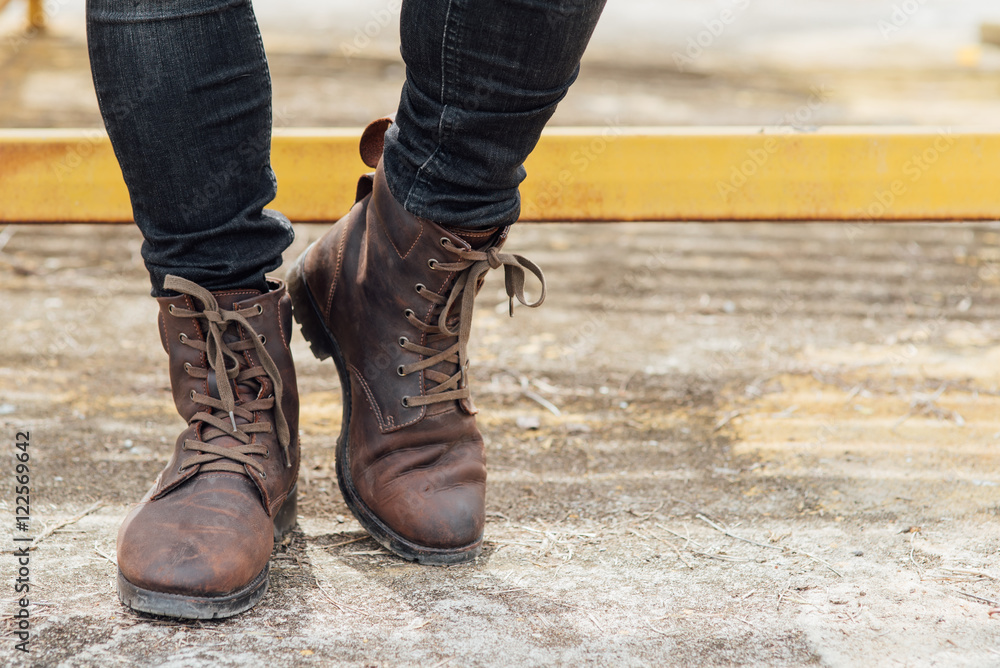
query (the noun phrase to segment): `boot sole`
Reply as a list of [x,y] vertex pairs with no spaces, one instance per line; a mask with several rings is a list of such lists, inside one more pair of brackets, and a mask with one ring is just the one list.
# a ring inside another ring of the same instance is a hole
[[321,360],[333,357],[342,388],[343,402],[342,425],[336,448],[336,470],[339,486],[346,504],[363,528],[381,545],[394,554],[406,560],[426,565],[444,566],[469,562],[478,557],[482,549],[482,536],[470,545],[458,548],[443,549],[421,546],[403,537],[383,523],[377,515],[367,507],[356,491],[350,473],[348,462],[349,425],[351,412],[351,390],[345,362],[338,343],[323,321],[320,310],[307,285],[303,266],[306,256],[312,248],[311,244],[290,269],[286,278],[288,293],[292,300],[293,314],[314,355]]
[[[202,597],[159,592],[139,587],[128,581],[119,569],[117,576],[118,595],[122,604],[132,611],[165,617],[184,619],[221,619],[231,617],[251,609],[264,597],[268,589],[270,564],[268,563],[252,581],[242,588],[222,596]],[[277,544],[295,526],[297,507],[297,487],[293,487],[288,497],[276,514],[274,520],[274,539]]]

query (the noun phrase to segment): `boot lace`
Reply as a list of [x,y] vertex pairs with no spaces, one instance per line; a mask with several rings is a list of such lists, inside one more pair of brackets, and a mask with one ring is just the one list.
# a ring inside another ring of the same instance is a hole
[[[534,309],[544,302],[546,283],[541,269],[521,255],[502,253],[495,246],[482,251],[458,247],[449,238],[441,238],[441,246],[456,259],[451,262],[442,262],[431,258],[428,263],[431,269],[459,273],[447,296],[440,295],[421,284],[416,285],[417,292],[431,303],[442,307],[435,323],[426,323],[416,317],[415,313],[408,309],[404,315],[410,324],[428,335],[424,343],[431,344],[452,339],[457,340],[445,350],[415,343],[402,336],[399,341],[400,347],[424,357],[419,361],[397,367],[398,375],[405,376],[424,370],[425,378],[437,384],[418,396],[402,397],[404,407],[415,407],[455,400],[470,400],[471,396],[468,384],[468,369],[467,346],[470,338],[474,303],[480,280],[489,270],[504,267],[505,287],[509,302],[509,312],[512,317],[515,297],[523,305]],[[524,295],[525,271],[534,275],[541,283],[541,292],[537,301],[528,304]],[[457,372],[451,375],[431,368],[443,363],[457,364]],[[453,313],[453,306],[459,305],[456,318]]]
[[[188,295],[200,302],[203,310],[191,310],[171,306],[168,313],[179,318],[197,318],[205,323],[205,341],[196,341],[181,333],[181,342],[205,354],[210,369],[215,375],[219,398],[191,391],[191,400],[211,410],[195,413],[192,420],[202,422],[201,440],[187,439],[181,449],[200,453],[185,462],[184,470],[198,465],[205,471],[245,472],[244,466],[253,468],[265,479],[266,475],[261,462],[252,455],[269,456],[267,446],[252,442],[254,433],[272,433],[271,422],[254,422],[254,411],[274,410],[278,441],[282,449],[286,466],[291,467],[289,452],[290,434],[282,406],[282,382],[279,370],[264,346],[264,342],[241,312],[222,309],[210,291],[194,283],[176,276],[166,276],[164,288]],[[269,378],[273,387],[272,396],[246,401],[237,401],[232,387],[265,376]],[[256,350],[261,366],[243,368],[241,352]],[[230,342],[224,341],[224,335],[233,326],[242,328],[247,336],[245,340]],[[209,379],[209,370],[186,364],[185,371],[194,378]],[[236,446],[221,446],[209,442],[221,436],[230,436],[240,443]],[[248,317],[260,315],[264,309],[259,305]],[[236,417],[247,421],[242,424],[237,424]]]

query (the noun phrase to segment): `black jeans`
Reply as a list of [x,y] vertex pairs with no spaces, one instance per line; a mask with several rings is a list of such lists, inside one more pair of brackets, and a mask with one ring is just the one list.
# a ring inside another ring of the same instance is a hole
[[[211,289],[263,286],[263,273],[276,269],[294,234],[286,217],[264,208],[276,195],[276,180],[270,165],[271,113],[270,77],[258,27],[249,0],[88,0],[87,21],[91,65],[101,111],[130,193],[135,220],[144,235],[143,256],[151,276],[154,296],[162,296],[164,276],[174,273]],[[395,123],[385,139],[384,166],[391,193],[410,212],[448,226],[480,228],[514,223],[520,212],[518,186],[525,176],[523,162],[534,147],[543,128],[577,76],[580,61],[606,0],[403,0],[401,14],[401,42],[407,74]]]

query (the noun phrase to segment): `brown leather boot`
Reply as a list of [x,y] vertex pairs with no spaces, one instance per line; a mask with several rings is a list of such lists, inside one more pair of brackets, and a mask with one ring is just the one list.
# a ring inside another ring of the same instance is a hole
[[[287,275],[295,316],[318,358],[333,357],[339,372],[345,404],[336,460],[338,480],[347,505],[376,540],[400,557],[426,564],[451,564],[474,559],[481,550],[484,522],[486,468],[483,440],[476,426],[468,382],[467,349],[475,297],[486,271],[504,266],[511,305],[515,296],[528,306],[539,306],[545,297],[542,272],[523,257],[500,253],[508,228],[465,232],[451,230],[408,213],[389,193],[380,161],[382,138],[388,123],[370,125],[362,140],[362,157],[376,172],[361,179],[358,203],[330,231],[305,251]],[[526,269],[542,280],[542,294],[537,303],[527,304],[522,291]]]
[[266,593],[272,544],[295,526],[298,453],[298,394],[289,343],[291,331],[291,302],[281,281],[270,281],[272,289],[264,295],[255,290],[208,291],[189,281],[169,275],[164,287],[182,294],[176,297],[158,299],[160,339],[169,357],[170,376],[176,408],[189,425],[177,440],[174,455],[143,500],[128,514],[118,533],[118,589],[121,602],[132,610],[171,617],[206,619],[232,616],[253,607]]

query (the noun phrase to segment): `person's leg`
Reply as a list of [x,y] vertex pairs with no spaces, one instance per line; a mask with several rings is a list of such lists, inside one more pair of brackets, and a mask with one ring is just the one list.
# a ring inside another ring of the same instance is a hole
[[543,129],[578,74],[581,59],[606,0],[438,0],[431,2],[408,0],[402,4],[401,23],[402,52],[406,65],[406,81],[394,124],[385,137],[385,175],[392,194],[411,213],[448,226],[478,228],[512,224],[520,212],[518,186],[525,176],[523,163],[536,144]]
[[291,306],[281,281],[265,281],[264,272],[276,268],[293,235],[287,219],[262,209],[275,196],[275,179],[269,164],[270,124],[269,75],[252,9],[247,0],[88,0],[88,34],[93,74],[101,109],[131,196],[135,219],[145,238],[143,252],[159,304],[158,331],[168,358],[174,403],[188,425],[176,441],[173,456],[144,499],[129,512],[117,535],[118,590],[121,602],[133,610],[174,617],[208,619],[233,615],[254,605],[266,592],[273,540],[294,526],[298,461],[296,377],[289,349]]
[[282,253],[294,239],[291,226],[282,215],[262,208],[274,198],[277,184],[270,166],[271,96],[269,72],[252,8],[248,0],[146,0],[142,1],[88,0],[87,25],[92,70],[101,111],[130,193],[136,222],[145,237],[142,253],[151,277],[154,297],[166,296],[162,281],[172,273],[211,289],[250,287],[265,290],[264,273],[278,268]]
[[403,5],[403,52],[407,67],[407,81],[395,125],[372,124],[362,137],[362,156],[376,171],[358,190],[362,197],[349,214],[304,253],[288,275],[294,311],[316,356],[335,358],[344,394],[344,421],[337,451],[337,475],[347,505],[376,540],[399,556],[424,563],[445,564],[471,560],[481,551],[485,518],[485,455],[469,387],[467,353],[475,294],[487,270],[504,267],[508,295],[525,303],[523,288],[526,272],[543,279],[540,270],[526,259],[499,251],[519,210],[518,185],[524,176],[523,163],[571,82],[604,2],[545,0],[406,0]]

